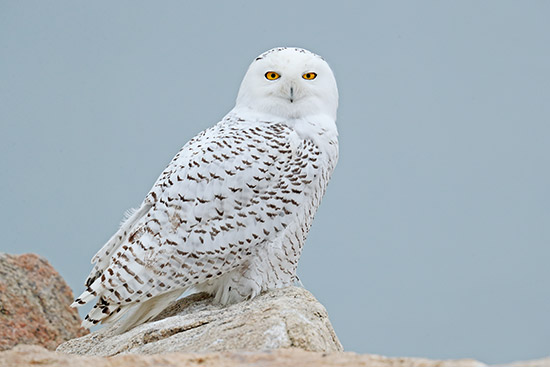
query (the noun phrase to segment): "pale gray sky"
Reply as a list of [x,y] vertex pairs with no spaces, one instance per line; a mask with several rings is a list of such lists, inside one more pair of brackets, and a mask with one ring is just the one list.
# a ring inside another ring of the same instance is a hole
[[303,283],[327,308],[335,328],[347,351],[440,358],[474,357],[489,363],[540,357],[550,353],[550,168],[550,1],[365,1],[324,3],[313,1],[150,2],[140,1],[1,1],[0,6],[0,226],[2,237],[0,251],[12,253],[35,252],[48,258],[77,294],[90,268],[89,260],[116,229],[124,211],[139,204],[164,167],[184,143],[201,130],[213,125],[232,107],[241,78],[255,55],[278,45],[301,46],[324,56],[334,69],[340,90],[340,161],[312,229],[298,270]]

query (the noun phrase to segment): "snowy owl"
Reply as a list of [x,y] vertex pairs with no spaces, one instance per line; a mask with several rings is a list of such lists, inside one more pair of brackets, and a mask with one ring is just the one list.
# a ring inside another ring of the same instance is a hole
[[78,307],[98,297],[98,301],[82,322],[85,327],[102,322],[115,322],[128,312],[118,329],[120,333],[151,319],[188,289],[209,292],[217,303],[226,304],[253,298],[264,290],[291,286],[296,279],[296,269],[306,237],[338,158],[337,128],[335,123],[338,104],[338,90],[332,71],[323,58],[304,49],[281,47],[264,52],[251,63],[240,86],[235,107],[216,125],[200,133],[183,146],[160,176],[138,209],[131,213],[119,229],[92,259],[95,265],[85,283],[86,289],[71,306]]

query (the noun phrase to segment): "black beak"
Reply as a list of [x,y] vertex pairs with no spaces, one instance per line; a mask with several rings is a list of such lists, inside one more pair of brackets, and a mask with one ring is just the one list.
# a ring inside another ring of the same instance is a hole
[[293,103],[294,97],[294,91],[292,86],[290,89],[290,102]]

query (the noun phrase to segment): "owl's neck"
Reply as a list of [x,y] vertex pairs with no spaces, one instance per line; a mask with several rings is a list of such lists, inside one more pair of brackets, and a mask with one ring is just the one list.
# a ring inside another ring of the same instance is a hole
[[245,122],[252,123],[257,122],[280,123],[286,125],[295,131],[299,138],[312,141],[322,150],[332,153],[338,154],[338,133],[336,124],[333,118],[325,114],[316,114],[298,118],[286,118],[269,114],[263,112],[255,111],[249,108],[236,107],[229,112],[228,116],[235,116],[237,121],[243,120]]

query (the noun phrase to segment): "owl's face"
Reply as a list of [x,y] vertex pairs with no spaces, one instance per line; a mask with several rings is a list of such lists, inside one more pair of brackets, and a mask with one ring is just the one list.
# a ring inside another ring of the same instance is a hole
[[242,82],[237,99],[237,107],[242,107],[284,118],[303,118],[314,115],[326,114],[335,120],[338,103],[338,92],[335,79],[331,69],[321,57],[310,52],[299,48],[277,48],[266,52],[258,57],[250,66]]

